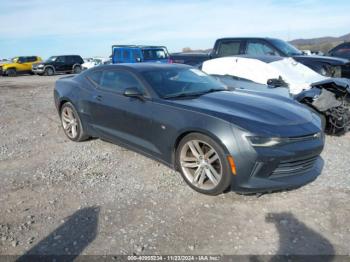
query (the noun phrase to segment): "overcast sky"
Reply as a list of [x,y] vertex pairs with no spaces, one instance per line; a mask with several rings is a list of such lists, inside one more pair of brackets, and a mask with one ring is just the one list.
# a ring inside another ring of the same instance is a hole
[[166,45],[171,52],[180,51],[183,47],[200,48],[211,48],[216,38],[227,36],[265,36],[276,37],[286,40],[324,36],[339,36],[350,32],[350,0],[344,0],[254,0],[118,0],[0,0],[0,58],[5,58],[21,55],[38,55],[46,58],[51,55],[64,54],[79,54],[85,57],[102,55],[106,56],[110,54],[111,44],[143,44]]

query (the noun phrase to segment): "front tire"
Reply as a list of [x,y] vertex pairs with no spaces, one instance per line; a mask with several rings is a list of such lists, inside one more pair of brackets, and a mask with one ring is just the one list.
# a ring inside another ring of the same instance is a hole
[[54,70],[50,67],[49,67],[45,69],[44,74],[46,76],[53,76],[54,74]]
[[188,185],[196,191],[208,195],[217,195],[222,193],[231,185],[232,175],[229,164],[222,146],[208,136],[198,133],[191,133],[182,139],[176,151],[176,164],[183,178]]
[[12,69],[8,69],[6,72],[7,76],[12,77],[18,76],[17,75],[17,73],[16,69],[11,68]]
[[77,142],[83,141],[89,138],[89,137],[85,132],[83,128],[83,126],[79,116],[76,110],[73,105],[69,102],[66,102],[62,107],[60,112],[61,122],[63,129],[67,137],[71,140]]

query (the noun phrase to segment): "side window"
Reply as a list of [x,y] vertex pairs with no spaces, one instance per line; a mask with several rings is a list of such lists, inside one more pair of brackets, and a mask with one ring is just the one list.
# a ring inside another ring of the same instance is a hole
[[222,42],[219,46],[217,55],[219,56],[217,57],[222,57],[236,55],[240,54],[240,46],[241,46],[239,41],[229,41],[225,42]]
[[336,56],[344,57],[346,58],[350,58],[350,44],[345,44],[343,45],[338,48],[334,50],[332,54]]
[[27,62],[35,62],[37,60],[36,57],[28,57]]
[[58,56],[55,62],[61,63],[65,63],[66,61],[66,57],[62,56],[59,57]]
[[92,73],[88,75],[88,78],[93,82],[98,85],[100,85],[101,81],[101,76],[102,78],[103,71],[96,71],[92,72]]
[[267,45],[263,43],[259,42],[248,42],[247,47],[246,54],[251,55],[259,56],[260,55],[278,55],[276,51],[271,48]]
[[20,63],[26,63],[27,61],[26,57],[19,57],[17,61]]
[[100,85],[103,89],[112,91],[120,93],[123,93],[126,88],[134,87],[143,90],[142,86],[138,80],[132,75],[128,72],[120,71],[116,71],[110,70],[108,71],[104,71],[101,80]]

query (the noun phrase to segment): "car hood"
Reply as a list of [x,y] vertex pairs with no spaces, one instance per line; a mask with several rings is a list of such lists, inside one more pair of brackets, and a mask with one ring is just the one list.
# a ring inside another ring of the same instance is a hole
[[338,65],[344,65],[350,62],[350,60],[342,58],[326,56],[310,55],[297,55],[292,57],[298,61],[319,61],[329,63],[329,64],[337,66]]
[[225,120],[248,131],[271,136],[300,136],[313,133],[320,131],[320,120],[303,105],[289,98],[281,97],[277,97],[273,95],[265,94],[263,95],[252,92],[242,91],[223,91],[208,94],[192,99],[181,99],[171,100],[172,103],[191,110],[208,114]]

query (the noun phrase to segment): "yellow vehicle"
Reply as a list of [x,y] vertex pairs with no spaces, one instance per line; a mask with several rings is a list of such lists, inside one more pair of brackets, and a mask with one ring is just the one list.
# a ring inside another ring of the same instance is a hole
[[11,60],[12,61],[1,65],[0,66],[0,75],[9,76],[15,76],[19,74],[33,74],[32,71],[32,64],[43,61],[40,57],[36,56],[19,56],[21,57],[16,57]]

